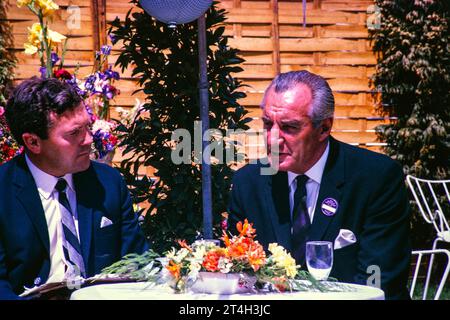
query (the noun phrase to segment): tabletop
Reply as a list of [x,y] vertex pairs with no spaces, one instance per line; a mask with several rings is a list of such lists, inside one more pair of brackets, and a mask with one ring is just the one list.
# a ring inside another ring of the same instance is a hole
[[175,293],[170,287],[153,286],[148,283],[142,282],[137,282],[133,283],[119,283],[95,285],[77,290],[70,297],[71,300],[384,300],[384,293],[381,289],[373,287],[346,283],[334,283],[344,291],[334,292],[286,292],[282,293],[272,292],[264,292],[226,295],[212,294],[186,293]]

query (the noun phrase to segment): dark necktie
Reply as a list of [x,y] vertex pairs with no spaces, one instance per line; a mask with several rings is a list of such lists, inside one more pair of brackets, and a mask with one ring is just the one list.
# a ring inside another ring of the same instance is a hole
[[296,177],[297,187],[294,196],[294,203],[292,223],[292,240],[293,256],[298,264],[303,265],[305,260],[305,248],[308,237],[309,230],[311,225],[310,218],[307,210],[306,199],[307,196],[306,185],[308,178],[306,175],[300,175]]
[[80,242],[78,238],[76,230],[72,212],[66,193],[67,184],[66,179],[60,178],[56,184],[55,188],[58,192],[58,200],[61,205],[61,215],[63,231],[63,249],[65,257],[68,263],[80,270],[80,276],[85,276],[85,267],[83,258],[81,254],[81,249]]

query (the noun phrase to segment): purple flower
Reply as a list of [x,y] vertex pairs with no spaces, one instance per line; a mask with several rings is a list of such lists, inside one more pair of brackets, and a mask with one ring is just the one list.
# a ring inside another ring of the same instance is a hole
[[72,78],[64,81],[67,81],[65,82],[71,85],[77,92],[81,97],[84,97],[86,95],[86,91],[82,90],[81,89],[78,85],[77,78],[74,76],[72,76]]
[[105,156],[114,149],[116,144],[117,144],[117,138],[108,132],[103,131],[99,129],[93,135],[94,146],[98,152],[99,154],[99,158],[103,158]]
[[227,229],[228,231],[228,223],[227,219],[223,219],[225,220],[222,220],[221,225],[222,230],[226,231]]
[[117,89],[113,86],[108,84],[103,87],[103,92],[102,92],[108,100],[110,100],[118,93]]
[[112,79],[119,80],[120,78],[120,76],[118,72],[112,70],[111,66],[104,72],[104,77],[105,75],[106,79]]
[[92,122],[94,122],[96,120],[96,116],[95,116],[93,111],[91,107],[87,104],[84,101],[83,103],[84,105],[86,110],[89,115]]
[[117,39],[118,40],[115,34],[111,33],[110,35],[109,33],[109,37],[110,39],[112,44],[115,45],[113,44],[117,43]]
[[52,51],[51,56],[52,67],[55,66],[55,65],[60,59],[58,55],[54,52],[53,53]]
[[39,71],[41,75],[41,78],[46,78],[46,76],[47,68],[45,67],[40,67]]
[[104,55],[109,55],[111,52],[112,47],[109,45],[103,45],[101,48],[101,53]]
[[91,75],[86,79],[85,84],[85,88],[89,91],[93,92],[95,89],[95,83],[96,77],[95,75]]
[[71,85],[77,92],[81,97],[84,97],[86,95],[86,91],[82,90],[78,85],[78,84],[77,80],[75,76],[72,76],[72,78],[68,80],[64,81],[67,83]]
[[97,74],[100,80],[107,80],[108,78],[108,76],[104,73],[98,72],[95,74]]

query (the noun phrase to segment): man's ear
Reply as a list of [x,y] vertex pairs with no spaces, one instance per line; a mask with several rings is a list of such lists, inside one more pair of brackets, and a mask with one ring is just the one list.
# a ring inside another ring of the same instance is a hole
[[325,140],[330,135],[332,126],[333,124],[333,118],[329,118],[323,120],[320,126],[320,131],[321,141]]
[[40,137],[33,133],[26,133],[22,134],[22,139],[26,148],[31,152],[34,154],[40,154],[41,152],[42,144],[42,140]]

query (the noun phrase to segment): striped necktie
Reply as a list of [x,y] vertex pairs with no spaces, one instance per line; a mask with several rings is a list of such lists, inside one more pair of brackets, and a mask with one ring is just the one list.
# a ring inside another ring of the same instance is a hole
[[57,183],[55,187],[59,194],[58,199],[60,204],[63,232],[63,249],[66,261],[73,267],[76,269],[79,269],[81,276],[85,277],[85,267],[83,258],[81,254],[81,248],[79,239],[76,230],[73,215],[66,193],[67,184],[66,179],[60,178]]
[[308,177],[305,175],[299,175],[296,179],[297,183],[297,187],[294,196],[294,203],[292,223],[292,236],[293,256],[298,264],[303,265],[305,258],[305,251],[306,243],[308,239],[309,230],[311,225],[310,219],[307,208],[306,201],[307,194],[306,187],[306,182],[308,181]]

